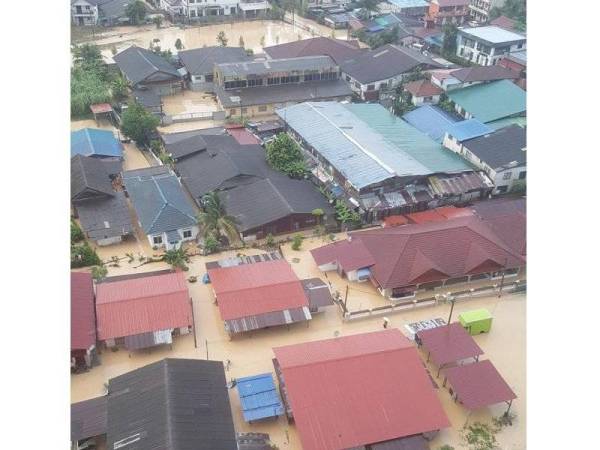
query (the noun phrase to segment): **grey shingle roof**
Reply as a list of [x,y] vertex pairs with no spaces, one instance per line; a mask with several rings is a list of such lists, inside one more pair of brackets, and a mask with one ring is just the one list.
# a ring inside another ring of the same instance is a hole
[[394,77],[400,74],[408,72],[420,65],[422,65],[427,68],[441,68],[442,66],[434,61],[430,58],[423,55],[418,51],[404,47],[389,44],[377,49],[366,52],[352,59],[344,61],[340,64],[342,71],[362,83],[368,83]]
[[201,75],[213,72],[214,64],[248,61],[253,60],[247,54],[244,48],[238,47],[228,47],[214,46],[180,51],[178,55],[181,62],[186,68],[189,73],[193,75]]
[[84,231],[90,239],[95,240],[105,239],[118,236],[123,236],[133,232],[133,228],[129,209],[123,192],[114,192],[113,196],[87,201],[79,203],[75,206],[78,214],[81,225]]
[[344,60],[354,57],[366,51],[344,40],[334,39],[327,37],[316,37],[309,39],[305,39],[263,48],[270,57],[275,59],[284,58],[293,58],[303,56],[309,56],[326,55],[332,58],[335,62],[339,63]]
[[150,90],[143,90],[137,89],[133,91],[133,95],[136,101],[146,108],[160,107],[162,103],[159,95],[157,95],[154,91]]
[[469,140],[463,143],[464,147],[470,151],[489,166],[494,169],[504,166],[515,161],[519,166],[526,163],[526,151],[522,150],[526,147],[526,128],[515,125],[507,127],[498,130],[493,133]]
[[147,450],[151,449],[172,450],[237,450],[235,433],[223,365],[221,361],[210,361],[194,359],[165,359],[109,380],[107,438],[107,448],[113,449],[118,442],[130,442],[122,448],[129,450]]
[[207,145],[205,140],[202,135],[196,134],[165,145],[166,152],[170,154],[176,160],[190,155],[206,149]]
[[143,81],[155,81],[176,80],[181,79],[181,75],[177,71],[175,67],[162,57],[148,50],[136,46],[132,46],[116,54],[113,58],[119,68],[134,86]]
[[463,68],[452,71],[451,76],[463,82],[476,82],[481,81],[481,82],[498,80],[503,79],[516,79],[520,77],[516,72],[501,66],[495,65],[493,66],[476,66]]
[[215,87],[215,92],[224,108],[240,107],[239,101],[232,101],[231,97],[240,97],[242,106],[259,105],[291,102],[314,101],[350,96],[353,93],[347,83],[340,79],[339,80],[323,81],[314,81],[301,83],[230,90],[225,90],[220,87]]
[[321,55],[317,56],[308,56],[302,57],[260,61],[232,63],[217,64],[218,69],[226,76],[266,75],[270,73],[294,71],[315,70],[319,70],[336,67],[335,62],[328,56]]
[[125,185],[145,234],[167,232],[196,224],[195,211],[176,177],[170,173],[166,167],[162,166],[166,173],[156,174],[157,168],[150,168],[149,175],[142,169],[124,173],[123,178]]
[[99,159],[80,155],[77,155],[71,158],[71,199],[74,200],[89,196],[112,196],[114,193],[110,180],[106,165]]

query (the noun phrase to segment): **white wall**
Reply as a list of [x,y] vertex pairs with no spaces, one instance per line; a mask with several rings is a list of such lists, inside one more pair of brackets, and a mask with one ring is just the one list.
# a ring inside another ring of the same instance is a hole
[[417,106],[419,106],[425,104],[436,104],[438,103],[440,99],[440,95],[435,95],[430,97],[430,99],[426,100],[426,97],[420,97],[412,96],[412,103]]
[[[498,53],[498,47],[506,47],[501,44],[496,44],[491,48],[489,56],[481,53],[481,46],[484,45],[488,45],[477,40],[471,36],[464,36],[459,34],[457,38],[457,47],[456,54],[461,57],[478,64],[488,66],[496,64],[505,56],[506,52]],[[525,50],[527,46],[525,40],[522,42],[513,44],[509,47],[508,52],[509,53]],[[468,47],[464,45],[465,39],[472,41],[475,41],[475,47]],[[481,59],[479,56],[481,54]]]
[[[151,246],[152,247],[165,248],[168,250],[175,248],[179,248],[180,244],[184,242],[195,240],[199,232],[199,226],[195,225],[191,227],[182,228],[177,230],[180,236],[181,240],[178,245],[173,246],[168,243],[166,233],[158,234],[147,235],[148,240]],[[162,244],[155,244],[153,238],[156,236],[162,236]],[[190,238],[183,238],[183,232],[191,229],[192,233]]]
[[[518,166],[500,171],[497,172],[491,169],[489,176],[493,180],[495,187],[492,194],[498,194],[503,193],[510,192],[514,185],[516,181],[526,181],[526,176],[523,180],[519,180],[519,174],[526,171],[526,166]],[[503,186],[507,186],[506,191],[501,191],[497,189]],[[506,176],[510,177],[507,179],[504,177]]]

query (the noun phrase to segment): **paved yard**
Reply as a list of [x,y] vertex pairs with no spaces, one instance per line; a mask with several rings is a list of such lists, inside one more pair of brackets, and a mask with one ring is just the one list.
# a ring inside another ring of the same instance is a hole
[[162,99],[164,112],[169,115],[200,112],[211,112],[219,110],[216,100],[214,96],[203,92],[196,92],[189,90],[185,90],[175,95],[163,96]]

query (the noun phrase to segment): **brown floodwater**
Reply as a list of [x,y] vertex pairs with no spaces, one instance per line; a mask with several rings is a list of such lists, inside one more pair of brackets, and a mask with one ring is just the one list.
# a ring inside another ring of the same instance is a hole
[[[193,335],[177,338],[171,347],[158,348],[145,352],[129,353],[125,350],[103,352],[101,356],[102,364],[89,372],[71,377],[71,401],[75,402],[103,394],[103,384],[111,378],[166,357],[231,360],[230,370],[226,372],[227,379],[272,371],[272,347],[333,337],[336,333],[346,335],[382,329],[382,317],[343,322],[339,310],[334,305],[308,323],[256,331],[232,340],[226,334],[209,286],[198,282],[189,284],[195,318],[196,347]],[[518,396],[511,409],[518,416],[513,426],[503,429],[497,436],[501,449],[525,450],[526,389],[525,363],[526,297],[521,295],[492,296],[456,302],[454,318],[462,311],[485,307],[495,316],[491,332],[474,337],[485,353],[484,357],[491,360]],[[461,406],[453,402],[447,390],[441,387],[443,380],[438,379],[438,396],[453,426],[441,432],[431,445],[432,450],[446,443],[460,448],[460,430],[467,422],[480,421],[488,422],[505,411],[506,405],[498,405],[470,414]],[[244,422],[236,389],[229,391],[236,431],[268,432],[273,442],[283,449],[302,450],[296,428],[281,417],[275,421],[251,424]],[[305,238],[300,251],[293,251],[289,244],[283,245],[283,253],[299,277],[324,276],[318,270],[308,250],[324,244],[322,238]],[[440,305],[390,314],[390,326],[404,330],[404,325],[411,322],[448,315],[448,305]],[[356,307],[386,303],[370,284],[351,283],[347,303]],[[122,261],[119,267],[109,267],[109,275],[151,271],[168,267],[163,262],[136,267],[139,263]],[[236,255],[232,251],[206,257],[193,256],[188,274],[200,277],[205,273],[204,264],[208,261]],[[131,242],[103,248],[103,254],[121,255],[132,250]],[[328,273],[328,277],[335,289],[344,292],[347,281],[334,274]],[[242,252],[248,255],[259,254],[261,250],[247,249]],[[432,374],[437,372],[430,367]]]

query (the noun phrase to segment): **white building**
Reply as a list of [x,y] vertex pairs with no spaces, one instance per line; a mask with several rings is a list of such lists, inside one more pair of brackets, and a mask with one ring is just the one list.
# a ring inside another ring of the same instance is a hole
[[71,0],[71,9],[72,23],[75,25],[82,26],[97,25],[99,15],[98,6],[98,0]]
[[505,0],[471,0],[469,8],[470,10],[470,15],[472,19],[483,24],[489,20],[489,14],[491,10],[495,7],[499,7],[504,6]]
[[457,47],[456,54],[465,59],[480,65],[486,66],[495,65],[505,56],[515,52],[524,50],[526,47],[526,37],[522,35],[494,26],[485,26],[474,28],[459,28],[457,38]]
[[186,17],[190,20],[211,16],[225,16],[239,14],[241,15],[254,16],[261,12],[270,9],[269,1],[263,0],[160,0],[160,8],[174,16]]

